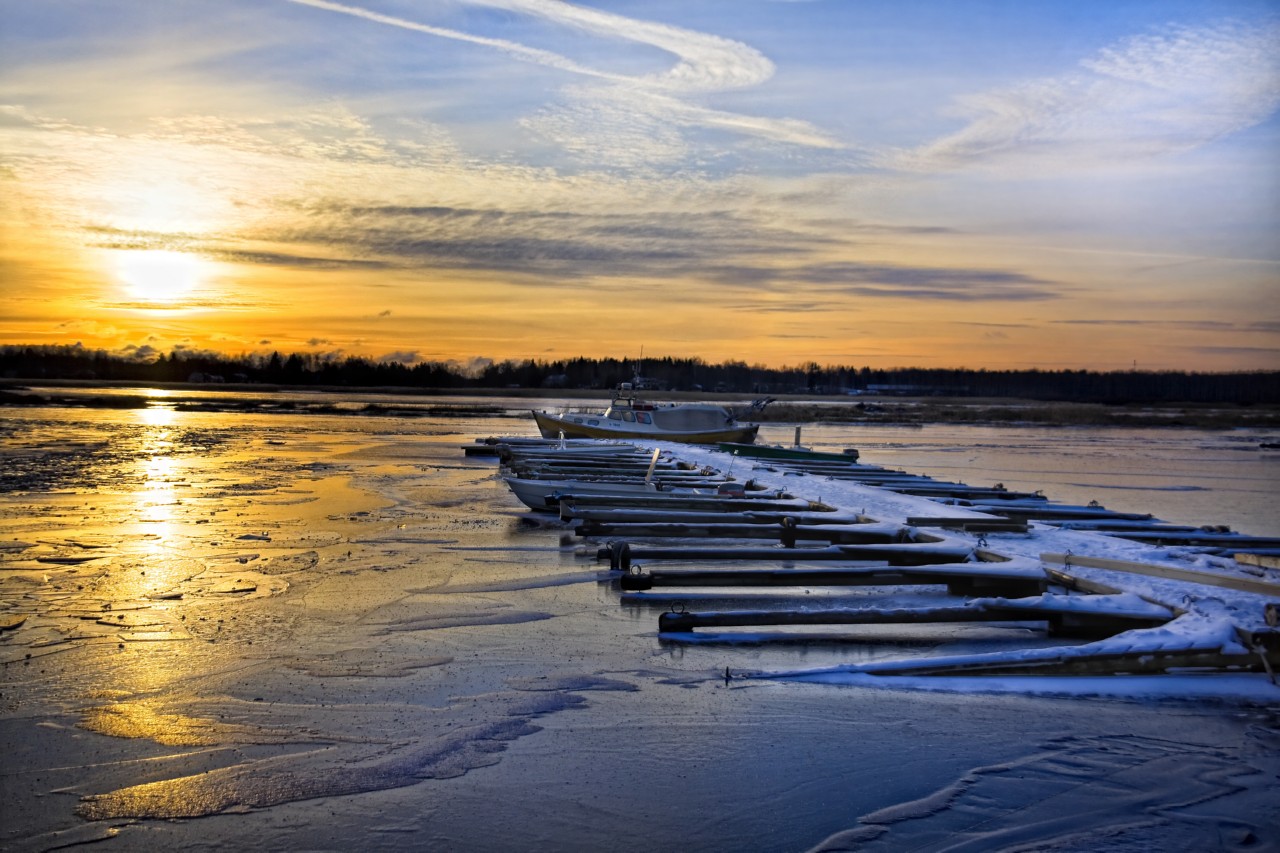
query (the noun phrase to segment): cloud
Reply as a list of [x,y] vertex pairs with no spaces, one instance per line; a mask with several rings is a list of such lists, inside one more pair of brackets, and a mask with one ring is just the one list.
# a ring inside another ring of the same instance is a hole
[[[330,200],[307,208],[305,224],[293,223],[286,233],[262,235],[278,243],[296,242],[341,257],[375,258],[392,267],[505,273],[505,283],[544,286],[547,277],[555,277],[559,287],[604,288],[612,278],[620,288],[633,289],[637,282],[702,281],[758,293],[787,293],[789,311],[803,304],[828,308],[835,297],[877,297],[915,300],[1028,302],[1061,298],[1071,291],[1070,285],[1022,272],[981,267],[933,267],[907,264],[813,261],[815,254],[850,248],[847,242],[754,219],[732,211],[663,211],[630,213],[411,205],[356,205]],[[853,231],[896,233],[897,227],[861,223]]]
[[149,362],[153,361],[162,354],[162,351],[148,344],[140,345],[128,344],[114,354],[131,361],[144,362]]
[[575,212],[436,206],[368,206],[326,202],[311,207],[306,220],[276,234],[263,235],[272,241],[322,247],[336,255],[382,259],[383,263],[407,267],[508,272],[525,276],[552,275],[561,280],[637,276],[664,278],[687,275],[719,264],[725,254],[787,256],[815,242],[787,231],[765,227],[728,212],[597,213],[587,209]]
[[774,73],[774,65],[758,51],[740,42],[669,25],[640,20],[556,0],[479,0],[482,4],[523,12],[609,39],[623,39],[658,48],[679,58],[679,62],[665,72],[637,77],[611,77],[621,83],[673,92],[715,92],[754,86],[767,81]]
[[720,280],[742,284],[753,282],[757,289],[792,292],[796,286],[802,287],[806,295],[825,293],[850,296],[951,301],[994,301],[1013,302],[1036,301],[1060,298],[1073,289],[1066,285],[1023,273],[979,268],[927,267],[909,265],[869,264],[849,261],[817,264],[802,264],[789,267],[721,267],[716,274]]
[[[343,257],[325,257],[284,252],[228,248],[220,239],[205,239],[189,234],[140,231],[132,231],[117,238],[87,243],[94,248],[131,251],[160,250],[188,253],[211,259],[225,262],[319,270],[338,270],[355,269],[378,270],[390,268],[394,265],[386,261]],[[90,233],[112,234],[114,229],[91,225],[84,230]]]
[[285,0],[291,3],[343,14],[386,25],[434,36],[456,40],[497,49],[518,59],[553,68],[591,76],[611,76],[582,65],[553,52],[529,47],[503,39],[488,38],[450,29],[426,25],[401,18],[383,14],[364,8],[322,0]]
[[1136,326],[1190,331],[1273,334],[1280,331],[1280,323],[1271,321],[1239,322],[1212,320],[1188,320],[1107,318],[1105,319],[1085,319],[1051,320],[1050,323],[1064,325],[1113,326]]
[[352,16],[377,23],[494,49],[519,60],[566,72],[587,82],[564,87],[560,99],[520,121],[523,127],[551,141],[580,160],[630,169],[650,163],[674,163],[687,155],[690,132],[723,132],[776,144],[836,149],[842,144],[808,122],[794,119],[754,116],[713,109],[692,99],[761,85],[774,75],[775,65],[755,48],[731,39],[554,0],[471,0],[476,4],[520,13],[598,38],[656,48],[676,58],[674,64],[656,73],[623,75],[588,66],[560,54],[510,41],[424,24],[326,0],[286,0],[291,3]]
[[477,376],[495,363],[494,359],[482,356],[474,356],[464,360],[450,359],[445,362],[446,366],[453,370],[461,373],[466,376]]
[[387,353],[377,357],[376,362],[383,364],[393,364],[414,365],[424,361],[420,353],[415,350],[405,350]]
[[1071,325],[1125,326],[1137,326],[1148,325],[1151,321],[1147,320],[1131,319],[1068,319],[1066,320],[1050,320],[1050,324]]
[[829,302],[816,300],[802,300],[790,298],[783,302],[759,302],[753,301],[731,305],[729,310],[755,315],[779,314],[788,315],[801,315],[813,312],[830,310],[831,306]]
[[1206,355],[1225,356],[1260,356],[1269,361],[1273,365],[1265,369],[1276,369],[1277,361],[1280,357],[1280,347],[1258,347],[1215,345],[1201,345],[1189,347],[1190,350]]
[[219,260],[269,266],[281,266],[304,269],[323,270],[347,270],[352,269],[375,270],[388,269],[395,266],[387,261],[352,258],[341,258],[319,257],[281,252],[272,252],[207,248],[200,253]]
[[968,122],[961,130],[914,149],[898,152],[884,159],[887,167],[917,171],[933,171],[980,167],[1102,166],[1193,149],[1262,122],[1280,107],[1280,23],[1250,25],[1231,23],[1199,28],[1174,27],[1124,40],[1081,62],[1077,70],[1060,76],[1030,81],[1010,88],[971,95],[958,101],[955,111]]

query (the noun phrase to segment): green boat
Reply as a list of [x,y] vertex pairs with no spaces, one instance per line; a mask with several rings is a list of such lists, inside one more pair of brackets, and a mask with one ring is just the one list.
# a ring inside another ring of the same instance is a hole
[[737,455],[755,458],[786,459],[808,461],[833,461],[855,463],[859,457],[857,449],[849,448],[841,452],[832,452],[816,451],[797,446],[790,447],[771,445],[748,444],[729,442],[718,442],[718,449]]

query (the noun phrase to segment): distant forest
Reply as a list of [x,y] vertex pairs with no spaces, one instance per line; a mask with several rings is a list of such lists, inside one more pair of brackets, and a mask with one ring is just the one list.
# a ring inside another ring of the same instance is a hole
[[[1035,400],[1111,403],[1187,403],[1274,404],[1280,402],[1280,371],[1219,373],[1164,371],[1013,370],[894,368],[806,365],[774,368],[731,361],[713,365],[697,358],[644,358],[642,385],[649,390],[722,392],[758,395],[872,395],[1023,398]],[[152,383],[252,383],[287,386],[390,387],[441,390],[484,389],[608,389],[636,379],[634,363],[624,359],[591,359],[503,361],[470,371],[438,361],[408,364],[309,354],[229,357],[176,350],[149,360],[130,359],[77,346],[9,346],[0,347],[0,377],[12,380],[87,380]]]

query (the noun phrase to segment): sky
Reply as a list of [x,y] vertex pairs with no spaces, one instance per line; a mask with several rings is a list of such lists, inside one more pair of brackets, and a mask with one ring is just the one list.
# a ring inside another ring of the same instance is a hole
[[756,364],[947,368],[1235,371],[1280,369],[1280,10],[1278,0],[1037,0],[898,0],[562,2],[551,0],[167,0],[0,0],[0,344],[75,344],[141,359],[168,352],[283,353],[472,365],[492,360],[667,356]]

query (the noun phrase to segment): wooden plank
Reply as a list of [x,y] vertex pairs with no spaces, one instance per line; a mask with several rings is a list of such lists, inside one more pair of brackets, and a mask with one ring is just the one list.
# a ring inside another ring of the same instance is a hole
[[1080,519],[1103,519],[1141,521],[1154,519],[1150,514],[1126,513],[1091,507],[1080,507],[1048,504],[1039,506],[1020,504],[1001,505],[997,504],[971,504],[970,509],[1015,518],[1051,522],[1057,520]]
[[1144,563],[1057,553],[1041,553],[1040,561],[1066,567],[1076,566],[1111,570],[1181,581],[1185,581],[1270,596],[1280,595],[1280,584],[1245,578],[1238,578],[1201,571]]
[[1236,562],[1261,568],[1280,569],[1280,556],[1266,554],[1242,552],[1233,555]]
[[954,498],[996,500],[1007,499],[1012,500],[1020,498],[1024,499],[1034,497],[1033,493],[1019,492],[1009,492],[997,489],[959,485],[955,486],[909,486],[885,485],[881,487],[891,491],[921,497],[943,497]]
[[659,615],[659,631],[665,633],[688,633],[700,628],[748,627],[792,625],[810,626],[916,624],[972,622],[1048,622],[1055,634],[1110,635],[1131,629],[1157,626],[1168,622],[1174,614],[1165,607],[1157,611],[1086,610],[1068,606],[1064,603],[1045,604],[1037,599],[1034,604],[1021,604],[1016,601],[1007,601],[1001,604],[982,602],[953,606],[910,608],[838,608],[791,610],[748,610],[701,612],[669,612]]
[[912,527],[940,527],[977,533],[990,532],[1004,532],[1025,533],[1029,529],[1026,522],[997,516],[983,515],[976,515],[968,517],[907,517],[906,524]]
[[1231,654],[1216,650],[1160,650],[1126,653],[1019,660],[1003,660],[954,662],[925,660],[867,665],[857,671],[883,676],[1045,675],[1093,675],[1124,674],[1132,675],[1161,674],[1173,671],[1260,671],[1263,667],[1263,660],[1257,653]]
[[1258,537],[1235,533],[1191,532],[1190,533],[1156,531],[1113,531],[1110,535],[1151,545],[1180,545],[1202,547],[1213,547],[1228,551],[1250,548],[1271,548],[1280,546],[1280,537]]
[[1023,522],[1010,521],[1002,524],[998,522],[969,522],[962,525],[958,525],[956,529],[969,533],[1029,533],[1029,527],[1027,523]]
[[583,537],[673,538],[750,539],[773,539],[791,547],[798,541],[819,541],[840,544],[881,543],[903,542],[905,538],[904,530],[895,526],[864,524],[849,525],[747,524],[702,522],[690,523],[680,522],[664,523],[583,521],[575,527],[574,534]]
[[1072,519],[1059,520],[1053,519],[1039,519],[1044,523],[1058,527],[1064,530],[1087,530],[1108,532],[1133,530],[1144,531],[1193,532],[1200,530],[1198,526],[1169,524],[1158,520]]
[[792,510],[750,511],[614,509],[606,508],[597,509],[577,507],[572,501],[561,501],[561,519],[567,521],[614,523],[639,523],[648,522],[671,523],[732,523],[765,525],[782,523],[784,519],[790,518],[800,525],[824,524],[851,525],[873,523],[864,517],[846,514],[811,512],[798,509]]
[[[940,545],[932,543],[906,544],[833,545],[826,547],[801,547],[791,548],[748,546],[698,547],[678,547],[648,546],[631,548],[631,561],[638,562],[649,560],[716,561],[740,561],[801,562],[831,560],[883,562],[895,566],[915,566],[942,563],[964,563],[974,555],[969,547]],[[606,549],[600,556],[609,557]]]
[[910,516],[905,519],[905,523],[909,526],[928,527],[952,527],[970,523],[986,521],[1003,522],[1007,523],[1007,520],[998,516],[977,514],[969,516],[938,517]]
[[576,507],[642,508],[653,509],[708,509],[734,511],[787,511],[791,510],[834,511],[831,507],[811,501],[796,499],[776,499],[768,497],[730,497],[707,495],[692,495],[675,492],[658,492],[632,495],[567,495],[561,502],[567,502]]
[[774,587],[944,585],[950,589],[960,587],[990,596],[1024,597],[1040,594],[1047,588],[1047,578],[1039,574],[1030,574],[1025,570],[993,570],[989,568],[968,573],[951,566],[890,567],[890,566],[772,569],[686,569],[632,572],[621,576],[620,586],[629,591],[652,589],[656,587]]

